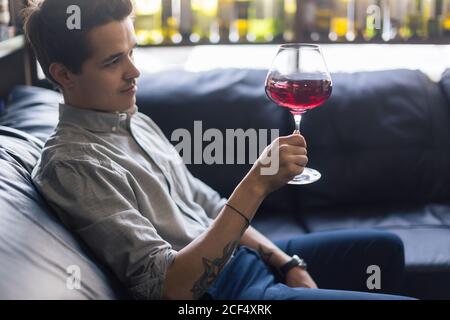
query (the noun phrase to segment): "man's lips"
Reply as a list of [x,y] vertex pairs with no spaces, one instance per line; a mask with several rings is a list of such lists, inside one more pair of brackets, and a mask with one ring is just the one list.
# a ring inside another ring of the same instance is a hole
[[134,84],[125,89],[120,92],[124,93],[128,93],[135,92],[137,91],[137,86],[138,85]]

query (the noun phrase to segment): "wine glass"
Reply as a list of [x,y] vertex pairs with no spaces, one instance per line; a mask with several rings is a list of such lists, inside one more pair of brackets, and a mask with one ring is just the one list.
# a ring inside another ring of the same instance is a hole
[[[311,44],[283,44],[279,48],[271,67],[268,72],[265,84],[266,94],[273,102],[282,107],[288,108],[294,117],[296,132],[300,134],[300,123],[302,116],[307,110],[312,109],[321,105],[331,96],[332,88],[332,80],[323,57],[320,46]],[[303,173],[295,177],[287,183],[300,185],[312,183],[320,179],[321,175],[317,170],[305,167]]]

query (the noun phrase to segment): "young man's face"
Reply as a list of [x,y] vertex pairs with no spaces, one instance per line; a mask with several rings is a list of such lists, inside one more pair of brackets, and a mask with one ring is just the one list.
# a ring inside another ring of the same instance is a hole
[[136,45],[136,41],[132,19],[128,18],[122,21],[114,21],[96,28],[89,32],[88,38],[91,51],[91,57],[83,64],[81,74],[74,75],[73,98],[80,107],[103,111],[123,111],[133,107],[136,101],[136,80],[140,74],[134,65],[133,56],[133,50]]

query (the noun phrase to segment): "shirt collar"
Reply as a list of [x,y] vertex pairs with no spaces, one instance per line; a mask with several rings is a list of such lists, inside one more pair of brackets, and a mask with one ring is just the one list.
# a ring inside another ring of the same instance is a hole
[[126,128],[132,116],[138,112],[138,109],[136,105],[125,111],[121,112],[105,112],[87,109],[78,108],[65,104],[59,104],[59,121],[62,123],[72,123],[93,132],[116,132],[121,127]]

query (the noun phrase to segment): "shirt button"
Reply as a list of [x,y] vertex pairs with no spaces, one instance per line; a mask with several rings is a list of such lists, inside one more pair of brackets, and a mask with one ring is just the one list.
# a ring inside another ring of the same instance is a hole
[[113,126],[115,127],[112,127],[112,131],[115,132],[116,132],[117,128],[118,127]]

